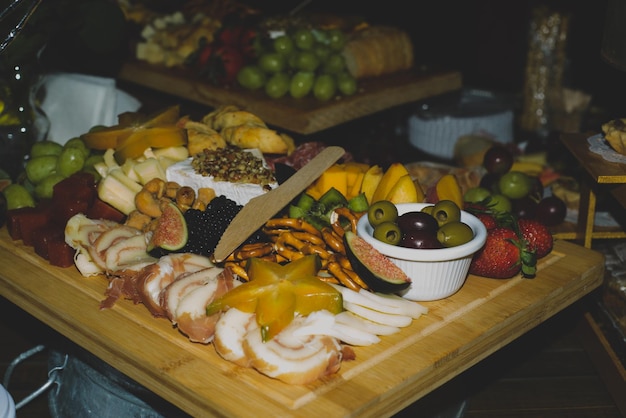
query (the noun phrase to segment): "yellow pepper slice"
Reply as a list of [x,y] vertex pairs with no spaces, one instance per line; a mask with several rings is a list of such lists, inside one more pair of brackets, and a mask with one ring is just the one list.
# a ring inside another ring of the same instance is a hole
[[328,284],[320,280],[315,276],[320,268],[320,261],[318,255],[309,255],[284,265],[256,258],[250,259],[247,266],[249,281],[233,289],[207,306],[207,316],[232,307],[251,313],[256,313],[256,320],[260,327],[263,341],[268,341],[289,325],[296,315],[306,315],[319,310],[327,310],[335,314],[341,312],[343,308],[343,302],[341,293]]

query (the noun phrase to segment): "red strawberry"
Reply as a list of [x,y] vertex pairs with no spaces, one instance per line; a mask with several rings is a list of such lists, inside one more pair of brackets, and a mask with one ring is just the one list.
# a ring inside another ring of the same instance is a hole
[[519,230],[521,237],[526,240],[528,244],[528,248],[535,251],[537,259],[544,257],[551,252],[553,244],[553,237],[546,225],[538,220],[532,219],[520,219],[518,222]]
[[496,227],[497,227],[497,223],[496,219],[492,214],[486,213],[475,213],[475,215],[485,226],[488,231]]
[[536,260],[534,253],[527,250],[524,241],[519,239],[517,234],[513,229],[506,227],[496,227],[488,231],[486,242],[482,249],[474,256],[470,265],[469,273],[485,277],[502,279],[513,277],[521,271],[525,277],[534,277]]
[[464,210],[476,216],[485,226],[488,231],[498,226],[506,226],[508,227],[513,225],[515,220],[513,216],[509,213],[495,212],[488,205],[481,203],[476,203],[464,202]]

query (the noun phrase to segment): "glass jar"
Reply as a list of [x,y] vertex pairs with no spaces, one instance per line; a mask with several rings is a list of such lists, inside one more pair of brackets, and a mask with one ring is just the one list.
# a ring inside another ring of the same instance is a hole
[[3,60],[0,64],[0,167],[15,181],[22,171],[29,151],[34,142],[45,139],[49,128],[49,121],[39,106],[37,95],[41,82],[40,72],[37,63],[39,53],[34,53],[29,57],[24,57],[19,61]]

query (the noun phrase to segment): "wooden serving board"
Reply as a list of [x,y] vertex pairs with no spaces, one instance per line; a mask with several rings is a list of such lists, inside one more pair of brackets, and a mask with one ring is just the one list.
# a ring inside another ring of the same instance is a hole
[[352,96],[326,102],[321,102],[313,98],[295,99],[291,98],[271,99],[261,91],[251,92],[239,87],[227,88],[218,87],[200,78],[190,70],[158,66],[138,61],[132,61],[124,64],[118,75],[119,79],[212,107],[223,105],[234,105],[254,113],[270,125],[301,134],[310,134],[393,107],[453,91],[458,90],[462,87],[462,78],[460,73],[455,71],[445,71],[439,72],[413,70],[359,81],[359,92]]
[[98,310],[108,281],[102,276],[84,278],[73,268],[54,268],[34,254],[32,249],[10,239],[5,227],[0,232],[0,294],[51,327],[175,405],[194,416],[249,416],[252,409],[256,416],[304,417],[389,416],[430,392],[601,285],[605,259],[599,253],[565,241],[557,241],[553,252],[539,263],[539,273],[535,279],[512,278],[504,281],[469,276],[465,286],[456,294],[444,300],[424,303],[431,311],[397,334],[383,337],[381,343],[368,347],[355,347],[356,360],[343,363],[337,374],[306,386],[292,386],[266,377],[250,369],[241,368],[221,359],[212,346],[191,343],[166,320],[153,318],[145,307],[121,299],[112,309]]

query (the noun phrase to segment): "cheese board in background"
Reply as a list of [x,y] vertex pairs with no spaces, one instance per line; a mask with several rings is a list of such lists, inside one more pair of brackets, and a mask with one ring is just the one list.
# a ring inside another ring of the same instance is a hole
[[216,86],[200,78],[191,70],[180,68],[168,68],[139,61],[128,61],[122,67],[118,75],[118,79],[212,107],[228,104],[235,105],[257,115],[269,124],[299,134],[311,134],[397,106],[458,90],[462,87],[462,77],[460,72],[449,70],[439,71],[414,69],[362,80],[359,81],[359,91],[353,95],[336,100],[321,102],[312,97],[297,99],[290,98],[272,99],[260,91],[253,92],[240,87],[225,88]]

